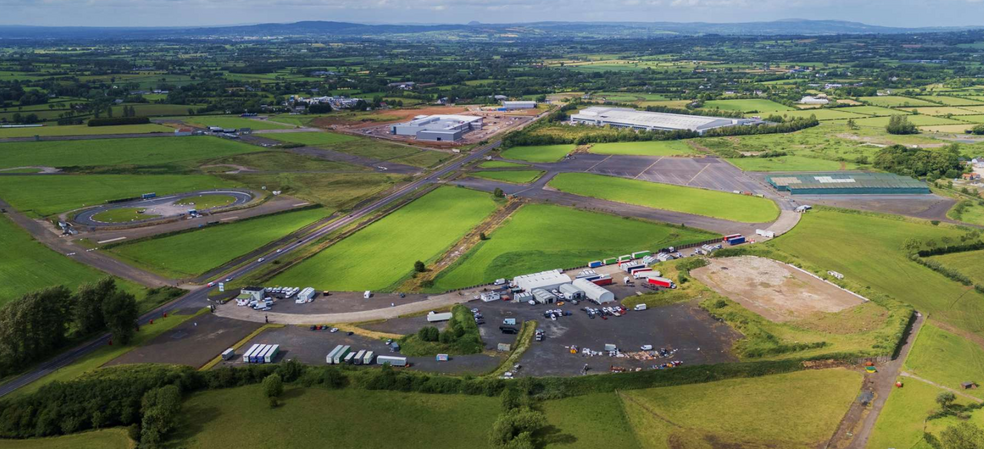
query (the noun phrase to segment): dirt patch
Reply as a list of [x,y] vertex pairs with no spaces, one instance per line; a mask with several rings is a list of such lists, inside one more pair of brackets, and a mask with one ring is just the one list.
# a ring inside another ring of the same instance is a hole
[[693,276],[717,292],[774,322],[783,322],[807,317],[816,312],[835,313],[861,304],[866,301],[860,297],[793,267],[773,260],[751,256],[743,256],[733,258],[715,259],[707,266],[692,271]]

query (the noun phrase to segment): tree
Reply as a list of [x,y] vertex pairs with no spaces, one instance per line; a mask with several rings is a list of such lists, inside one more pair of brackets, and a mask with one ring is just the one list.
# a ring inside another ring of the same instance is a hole
[[73,313],[76,331],[80,335],[88,335],[105,329],[105,316],[103,312],[103,300],[116,293],[117,289],[114,278],[107,277],[94,284],[84,284],[79,287],[73,298]]
[[941,432],[939,439],[939,447],[942,449],[980,449],[984,448],[984,430],[971,424],[963,421],[962,423],[952,426]]
[[984,135],[984,124],[974,126],[971,130],[971,132],[976,135]]
[[858,128],[853,118],[849,119],[848,118],[847,124],[848,128],[852,130],[857,130]]
[[956,399],[954,393],[947,391],[945,391],[938,394],[936,398],[936,401],[940,406],[943,411],[948,411]]
[[277,407],[279,403],[279,397],[282,395],[284,388],[283,382],[279,374],[271,374],[264,379],[262,383],[264,394],[268,399],[270,407],[273,408]]
[[496,187],[493,193],[494,197],[499,198],[503,198],[505,195],[501,188]]
[[425,272],[426,270],[426,265],[421,261],[419,260],[414,263],[414,271],[420,273]]
[[135,332],[136,322],[139,314],[135,298],[132,294],[121,291],[116,291],[111,295],[103,299],[103,313],[106,326],[115,340],[124,345],[129,344]]
[[908,122],[908,119],[902,115],[892,115],[889,123],[886,127],[887,132],[891,134],[901,135],[908,134],[917,134],[918,130],[914,124]]
[[142,398],[141,415],[141,444],[148,447],[157,447],[168,433],[174,428],[181,409],[181,393],[175,385],[169,385],[148,391]]

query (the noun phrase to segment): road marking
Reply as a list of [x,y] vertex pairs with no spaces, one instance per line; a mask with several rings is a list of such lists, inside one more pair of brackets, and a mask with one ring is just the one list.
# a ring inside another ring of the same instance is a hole
[[597,166],[606,161],[612,156],[610,155],[604,159],[595,164],[589,168],[584,171],[587,172],[588,172],[592,170]]
[[125,237],[119,237],[105,240],[97,241],[98,244],[102,244],[111,242],[123,240],[127,238],[127,237],[123,236]]
[[692,182],[705,170],[710,166],[710,164],[706,164],[703,168],[688,181],[685,185],[689,185]]
[[632,179],[637,179],[649,170],[650,168],[663,159],[663,157],[661,157],[647,167],[637,175]]
[[305,202],[301,203],[293,204],[292,207],[296,207],[305,206],[311,204],[310,202]]
[[220,221],[227,221],[234,220],[240,218],[237,216],[233,216],[235,217],[229,217],[218,220]]

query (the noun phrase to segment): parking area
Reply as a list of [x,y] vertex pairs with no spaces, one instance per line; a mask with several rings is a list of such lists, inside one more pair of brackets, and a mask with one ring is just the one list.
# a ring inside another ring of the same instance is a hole
[[[373,293],[369,299],[364,298],[364,292],[332,292],[326,297],[322,291],[318,291],[316,296],[312,302],[299,304],[295,302],[295,297],[285,299],[282,295],[267,293],[273,300],[274,304],[271,311],[281,313],[304,314],[320,314],[354,312],[372,310],[422,301],[427,299],[429,295],[419,294],[407,294],[402,297],[397,293]],[[233,300],[230,305],[236,305]]]
[[197,368],[203,366],[223,351],[259,328],[263,324],[218,317],[211,314],[205,314],[188,320],[175,328],[162,334],[146,343],[107,363],[106,366],[139,363],[156,363],[186,365]]
[[638,179],[647,181],[703,188],[729,192],[737,190],[745,192],[766,193],[767,189],[753,179],[747,176],[740,170],[725,161],[715,158],[684,158],[664,157],[643,172]]

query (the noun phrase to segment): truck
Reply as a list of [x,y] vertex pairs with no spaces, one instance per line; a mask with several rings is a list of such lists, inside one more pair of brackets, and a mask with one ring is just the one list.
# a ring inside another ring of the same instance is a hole
[[335,354],[343,348],[343,345],[337,345],[326,357],[326,363],[329,364],[333,364],[334,362],[334,358]]
[[252,355],[260,346],[259,344],[253,344],[243,355],[243,362],[246,363],[250,363],[250,358]]
[[729,235],[723,236],[722,241],[726,242],[730,240],[735,238],[742,237],[742,235],[740,234],[731,234]]
[[774,238],[775,236],[775,232],[773,231],[768,230],[756,229],[756,234],[767,238]]
[[631,254],[634,259],[644,258],[642,257],[648,256],[652,254],[651,251],[638,251]]
[[388,356],[381,355],[376,357],[376,364],[381,365],[388,364],[391,366],[395,366],[402,367],[407,366],[407,361],[406,357]]
[[653,276],[647,279],[648,284],[664,288],[668,288],[672,289],[676,288],[676,284],[671,280],[666,278]]
[[644,269],[636,270],[632,272],[632,276],[636,279],[641,279],[649,277],[652,273],[656,273],[650,268],[646,268],[648,269]]
[[611,285],[613,284],[613,280],[610,276],[606,275],[590,281],[596,285],[600,286]]
[[634,308],[635,311],[642,311],[647,309],[647,305],[644,303],[639,303],[641,304],[637,304]]
[[612,257],[611,258],[607,258],[603,260],[604,264],[606,265],[610,265],[615,264],[618,262],[618,258]]
[[341,364],[344,359],[350,351],[350,346],[345,345],[334,355],[332,364]]
[[745,243],[746,241],[745,237],[741,236],[739,236],[728,240],[727,243],[732,246],[733,246]]
[[264,363],[272,363],[275,359],[279,352],[279,345],[274,344],[264,356]]
[[605,264],[601,261],[592,261],[587,265],[591,268],[597,268],[602,266]]
[[436,361],[441,362],[445,362],[449,361],[449,355],[447,354],[437,354],[436,357]]
[[363,357],[362,364],[365,365],[369,365],[373,363],[374,359],[374,352],[372,351],[367,351],[367,352]]

